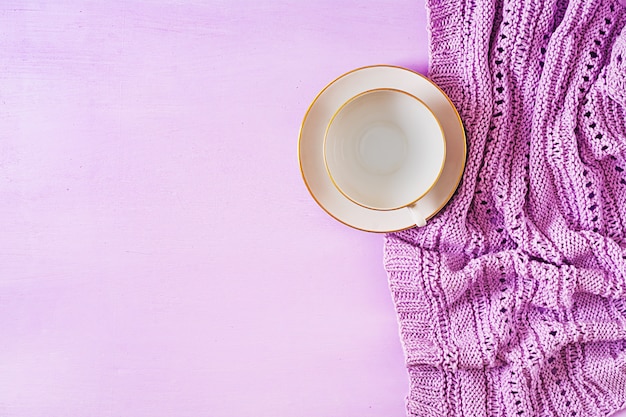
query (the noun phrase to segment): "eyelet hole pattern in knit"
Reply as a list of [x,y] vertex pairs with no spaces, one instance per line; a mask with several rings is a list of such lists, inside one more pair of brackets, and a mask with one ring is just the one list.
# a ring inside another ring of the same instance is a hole
[[385,237],[385,264],[398,319],[410,383],[406,409],[409,416],[607,416],[626,407],[626,7],[616,0],[494,0],[426,0],[430,39],[430,77],[447,93],[459,111],[467,132],[468,150],[465,174],[452,200],[427,226],[390,234]]

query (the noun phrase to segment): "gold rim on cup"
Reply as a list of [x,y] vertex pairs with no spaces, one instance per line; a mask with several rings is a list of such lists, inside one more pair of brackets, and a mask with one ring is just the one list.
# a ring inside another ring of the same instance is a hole
[[[323,145],[324,159],[325,168],[330,179],[335,188],[345,197],[354,203],[365,208],[378,211],[390,211],[408,207],[416,203],[432,190],[438,181],[443,171],[446,158],[446,144],[445,133],[439,120],[429,106],[417,97],[405,91],[393,88],[377,88],[364,91],[352,97],[340,106],[333,114],[325,130]],[[441,139],[443,143],[443,156],[436,179],[433,182],[423,193],[414,200],[406,204],[400,206],[389,208],[382,208],[370,206],[355,200],[342,190],[335,180],[328,165],[326,157],[326,149],[328,133],[330,128],[338,114],[349,104],[355,100],[367,94],[380,91],[390,91],[404,94],[409,97],[417,101],[426,108],[436,121],[441,133]]]

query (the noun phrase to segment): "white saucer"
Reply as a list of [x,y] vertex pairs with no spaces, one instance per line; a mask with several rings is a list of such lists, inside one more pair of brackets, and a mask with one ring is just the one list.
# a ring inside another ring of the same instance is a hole
[[442,173],[433,188],[417,202],[420,212],[424,213],[427,219],[431,218],[445,206],[458,186],[465,166],[466,154],[466,139],[460,116],[450,100],[434,83],[418,73],[399,67],[381,65],[356,69],[341,76],[324,88],[313,101],[306,113],[300,130],[298,150],[301,172],[306,186],[317,203],[330,215],[337,220],[349,226],[360,230],[374,232],[390,232],[402,230],[415,226],[415,222],[409,209],[405,208],[387,211],[379,211],[363,207],[346,198],[334,186],[326,171],[323,153],[323,147],[325,131],[333,115],[347,100],[364,91],[381,88],[389,88],[405,91],[423,101],[435,115],[441,124],[446,141],[446,157]]

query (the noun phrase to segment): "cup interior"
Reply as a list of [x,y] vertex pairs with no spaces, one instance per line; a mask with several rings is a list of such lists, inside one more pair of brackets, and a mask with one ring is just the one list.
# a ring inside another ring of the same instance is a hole
[[365,207],[378,210],[391,210],[408,206],[416,202],[433,187],[442,171],[445,158],[445,141],[442,129],[434,114],[424,103],[414,96],[401,90],[387,89],[377,89],[364,92],[347,101],[335,114],[328,125],[324,142],[324,158],[329,175],[339,191],[352,201]]

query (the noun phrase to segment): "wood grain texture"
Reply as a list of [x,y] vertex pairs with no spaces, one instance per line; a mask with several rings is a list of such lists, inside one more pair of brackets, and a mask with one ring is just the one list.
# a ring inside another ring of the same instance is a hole
[[296,156],[297,131],[309,102],[325,84],[344,72],[363,65],[386,63],[426,70],[427,56],[424,4],[420,1],[185,1],[4,1],[0,10],[0,416],[17,417],[171,417],[236,417],[387,417],[404,415],[404,400],[408,387],[394,313],[382,263],[382,236],[353,231],[328,217],[308,194],[300,176]]
[[407,383],[395,317],[382,265],[382,237],[354,231],[332,220],[311,199],[300,177],[295,153],[298,128],[308,104],[325,84],[343,72],[362,65],[385,63],[425,67],[427,58],[423,3],[408,1],[142,1],[2,1],[0,11],[0,415],[16,417],[55,416],[202,416],[221,417],[244,416],[403,416]]

